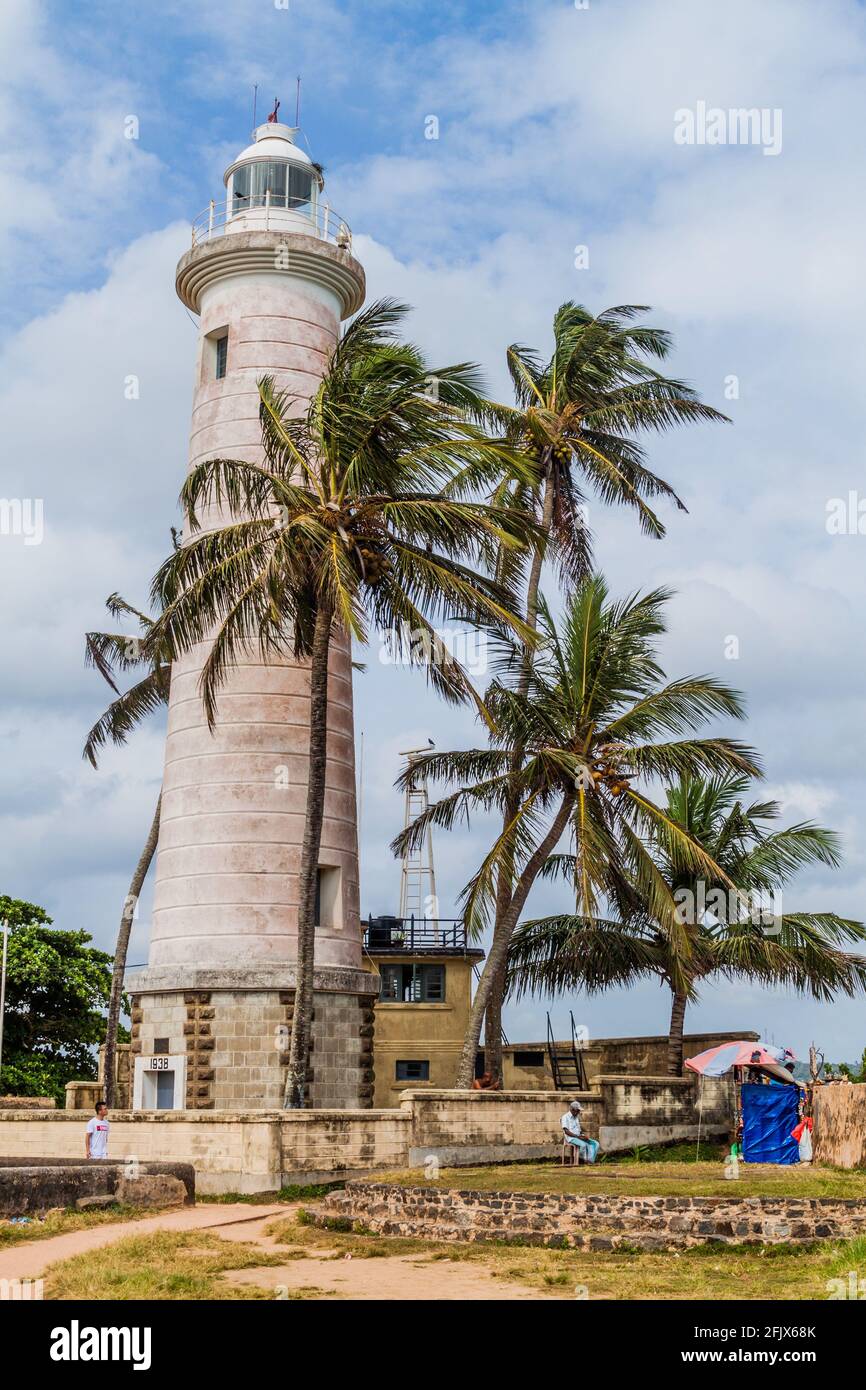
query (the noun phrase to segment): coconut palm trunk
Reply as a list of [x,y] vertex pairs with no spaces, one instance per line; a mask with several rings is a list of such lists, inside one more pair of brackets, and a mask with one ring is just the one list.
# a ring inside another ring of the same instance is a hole
[[[506,948],[501,967],[491,982],[484,1028],[485,1035],[484,1052],[485,1069],[502,1082],[503,1078],[502,1043],[502,1017],[508,956]],[[540,583],[546,545],[552,528],[554,493],[549,471],[545,479],[543,492],[540,542],[533,551],[527,587],[526,612],[526,624],[534,633],[537,629]],[[498,876],[495,937],[501,929],[509,907],[513,885],[513,865],[509,862],[503,865]],[[525,693],[528,687],[532,656],[527,649],[524,658],[519,683],[520,693]],[[503,834],[518,810],[517,800],[511,799],[507,805],[503,819]],[[517,750],[514,760],[515,770],[519,769],[521,754]],[[549,467],[549,448],[543,459],[543,466]]]
[[129,942],[135,909],[157,846],[159,833],[162,793],[160,792],[148,836],[131,880],[119,927],[115,952],[107,1021],[104,1055],[104,1100],[109,1108],[113,1106],[116,1086],[116,1058],[117,1038]]
[[459,1089],[470,1089],[474,1078],[475,1062],[482,1025],[490,998],[493,981],[504,974],[510,942],[529,893],[538,875],[566,829],[574,802],[568,797],[564,797],[548,832],[528,860],[518,879],[508,908],[494,935],[494,939],[474,998],[455,1085]]
[[683,1045],[684,1025],[687,1002],[685,993],[673,990],[668,1042],[668,1059],[667,1066],[668,1074],[672,1076],[678,1076],[682,1074],[683,1064]]
[[324,806],[326,775],[328,696],[328,667],[333,614],[332,606],[324,600],[318,607],[312,644],[310,676],[310,746],[305,828],[301,856],[299,887],[299,912],[297,938],[296,985],[284,1103],[284,1108],[303,1108],[306,1100],[306,1086],[310,1054],[315,948],[317,880]]

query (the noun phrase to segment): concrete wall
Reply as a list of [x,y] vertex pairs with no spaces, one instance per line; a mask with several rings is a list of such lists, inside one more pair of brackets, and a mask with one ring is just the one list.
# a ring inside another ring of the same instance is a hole
[[[432,1159],[449,1166],[554,1158],[561,1152],[560,1119],[574,1093],[423,1091],[406,1092],[399,1108],[372,1110],[242,1111],[238,1110],[111,1112],[110,1159],[134,1157],[142,1161],[184,1161],[194,1165],[201,1193],[270,1191],[286,1183],[319,1181],[424,1164]],[[697,1137],[697,1116],[694,1085],[684,1078],[615,1078],[604,1080],[598,1091],[580,1093],[583,1129],[611,1152],[670,1139]],[[0,1155],[19,1158],[83,1156],[85,1113],[70,1110],[31,1112],[0,1111]],[[726,1135],[723,1100],[705,1107],[702,1133]]]
[[[544,1096],[467,1092],[410,1093],[398,1109],[359,1111],[336,1110],[249,1112],[111,1112],[109,1158],[135,1157],[142,1161],[177,1160],[194,1164],[200,1193],[269,1191],[289,1182],[313,1182],[424,1163],[431,1155],[453,1164],[556,1155],[558,1149],[557,1126],[569,1098],[552,1092]],[[17,1158],[74,1156],[84,1154],[84,1114],[73,1111],[29,1113],[0,1112],[0,1154]]]
[[814,1134],[814,1157],[818,1161],[846,1168],[866,1167],[866,1084],[835,1083],[815,1088],[813,1102]]
[[582,1122],[587,1133],[595,1137],[601,1117],[601,1097],[587,1093],[560,1093],[470,1092],[453,1090],[434,1092],[416,1091],[405,1097],[402,1108],[412,1115],[412,1135],[408,1161],[410,1166],[423,1165],[432,1157],[446,1165],[462,1165],[554,1157],[560,1150],[560,1119],[571,1099],[578,1098],[584,1107]]
[[697,1139],[699,1134],[708,1138],[725,1138],[732,1134],[735,1117],[735,1090],[731,1077],[697,1079],[691,1076],[662,1078],[638,1076],[598,1077],[597,1082],[602,1094],[602,1118],[598,1135],[602,1149],[610,1152],[623,1151],[634,1146]]
[[[279,1187],[281,1160],[279,1125],[272,1114],[221,1112],[110,1112],[109,1158],[115,1160],[135,1158],[143,1162],[176,1160],[191,1163],[195,1168],[197,1189],[202,1193],[270,1191]],[[25,1117],[9,1112],[0,1112],[0,1156],[25,1159],[41,1157],[63,1158],[84,1156],[85,1115],[71,1111],[56,1111]]]
[[[596,1038],[587,1040],[580,1048],[589,1086],[595,1086],[599,1077],[619,1074],[658,1077],[666,1075],[668,1039],[666,1034],[632,1037]],[[503,1048],[503,1081],[506,1089],[527,1090],[534,1089],[551,1090],[554,1086],[546,1042],[510,1043]],[[732,1040],[757,1040],[759,1035],[753,1032],[716,1033],[692,1034],[684,1036],[684,1058],[692,1057],[713,1046]],[[535,1065],[516,1065],[514,1056],[519,1053],[533,1054]],[[555,1045],[562,1054],[570,1051],[570,1042],[561,1041]]]

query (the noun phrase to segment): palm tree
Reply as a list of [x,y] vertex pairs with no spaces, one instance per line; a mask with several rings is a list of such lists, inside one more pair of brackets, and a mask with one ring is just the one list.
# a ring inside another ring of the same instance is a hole
[[[106,606],[112,618],[131,617],[137,622],[141,634],[133,636],[117,632],[88,632],[85,637],[85,664],[98,670],[117,696],[89,732],[82,755],[97,769],[99,752],[109,740],[123,746],[132,731],[151,714],[168,703],[171,667],[163,646],[153,642],[155,621],[129,604],[116,592],[107,599]],[[129,941],[134,913],[158,842],[161,807],[160,793],[146,840],[131,880],[117,935],[107,1021],[104,1060],[104,1099],[110,1108],[114,1102],[116,1047]],[[115,680],[119,673],[145,671],[128,690],[122,693]]]
[[[264,654],[293,654],[310,662],[310,755],[305,827],[300,868],[296,992],[286,1085],[286,1106],[303,1105],[309,1054],[314,952],[316,879],[324,804],[329,650],[335,632],[365,644],[372,626],[387,634],[402,657],[425,666],[433,687],[450,701],[479,700],[463,668],[450,656],[432,624],[443,615],[531,638],[516,615],[510,587],[490,574],[497,551],[528,543],[533,527],[519,510],[474,499],[504,467],[528,481],[533,471],[514,451],[484,435],[471,417],[483,416],[478,370],[466,364],[431,371],[417,348],[397,342],[395,330],[407,309],[382,300],[357,317],[331,355],[325,376],[301,418],[292,414],[294,403],[266,377],[259,384],[263,463],[213,458],[192,470],[181,494],[192,537],[165,562],[153,584],[164,610],[159,633],[175,655],[212,638],[200,685],[209,724],[214,724],[218,690],[231,663],[251,643]],[[226,507],[234,519],[209,532],[201,529],[200,510],[211,505]]]
[[677,962],[691,947],[671,890],[645,845],[651,831],[663,829],[693,872],[727,883],[725,876],[701,845],[640,787],[640,783],[689,773],[758,772],[752,751],[730,739],[685,737],[716,715],[742,717],[742,704],[736,692],[710,677],[688,677],[667,683],[655,657],[655,641],[665,628],[663,610],[669,595],[664,589],[613,603],[603,579],[595,576],[578,586],[558,628],[540,599],[540,645],[525,683],[494,682],[485,699],[494,721],[490,749],[425,755],[416,760],[415,769],[459,788],[436,803],[394,842],[396,851],[419,840],[430,824],[450,827],[474,810],[516,809],[464,892],[464,916],[470,931],[483,929],[497,900],[502,859],[514,866],[514,887],[496,933],[474,998],[457,1079],[458,1088],[471,1085],[480,1032],[493,981],[504,968],[511,939],[531,888],[567,831],[574,843],[574,888],[583,912],[594,917],[602,897],[633,907],[641,900],[649,903]]
[[[808,821],[775,830],[780,808],[774,800],[744,804],[749,778],[727,774],[710,778],[683,775],[668,792],[667,813],[716,862],[735,891],[716,875],[696,876],[666,824],[653,827],[653,859],[678,903],[678,914],[691,941],[687,960],[674,959],[669,936],[641,902],[618,920],[593,919],[586,915],[551,917],[525,923],[514,936],[508,966],[509,987],[517,994],[583,988],[592,993],[654,974],[670,988],[672,998],[667,1071],[676,1076],[682,1072],[684,1023],[687,1003],[697,999],[701,983],[710,978],[748,979],[762,984],[790,988],[819,1000],[831,1000],[838,991],[850,996],[866,987],[866,957],[847,953],[842,947],[866,941],[866,926],[832,913],[778,912],[775,897],[798,871],[812,864],[839,865],[838,837],[831,831]],[[573,874],[574,865],[565,857],[549,864],[550,873]]]
[[[670,334],[637,321],[648,311],[644,306],[628,305],[611,308],[596,316],[571,301],[562,305],[553,319],[553,355],[546,361],[534,350],[512,344],[506,357],[516,396],[516,409],[498,408],[509,438],[537,462],[538,481],[504,481],[498,497],[524,506],[539,524],[539,544],[532,549],[526,586],[526,624],[536,627],[541,570],[546,554],[551,553],[567,586],[577,583],[590,572],[591,536],[585,517],[587,488],[603,501],[633,508],[645,533],[661,538],[666,528],[648,503],[661,496],[686,509],[671,487],[647,467],[646,453],[635,437],[647,431],[662,432],[684,423],[727,420],[718,411],[701,403],[695,391],[684,382],[664,375],[652,364],[663,362],[673,348]],[[501,1015],[504,975],[494,980],[485,1027],[485,1066],[501,1075]],[[505,913],[513,887],[513,870],[504,857],[498,896],[497,920]],[[527,557],[513,551],[502,556],[503,567],[523,573]],[[513,797],[504,810],[503,829],[514,814]]]

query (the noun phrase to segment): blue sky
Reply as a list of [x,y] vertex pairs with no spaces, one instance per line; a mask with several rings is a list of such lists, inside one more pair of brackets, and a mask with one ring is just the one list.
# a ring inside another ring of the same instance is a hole
[[[764,752],[768,785],[792,820],[814,816],[841,831],[845,868],[803,876],[796,904],[864,917],[864,535],[828,535],[827,502],[863,488],[862,180],[866,116],[864,12],[853,0],[729,0],[613,0],[459,3],[323,0],[155,0],[150,5],[4,0],[0,21],[0,120],[4,195],[0,207],[3,496],[44,498],[45,540],[37,547],[0,535],[0,582],[5,658],[0,675],[0,867],[3,891],[43,903],[63,925],[84,925],[108,948],[160,780],[162,731],[154,725],[95,774],[80,762],[80,744],[104,697],[95,674],[83,671],[81,638],[114,588],[138,602],[166,549],[185,463],[195,329],[173,292],[173,270],[193,218],[221,188],[222,169],[248,139],[254,81],[262,116],[276,94],[292,116],[296,74],[303,75],[302,124],[334,205],[353,227],[372,297],[390,292],[416,306],[410,330],[434,360],[478,359],[494,393],[506,393],[503,348],[514,339],[546,348],[554,308],[571,297],[591,306],[644,302],[677,339],[674,368],[734,418],[731,426],[685,431],[653,445],[653,464],[685,497],[690,515],[671,515],[663,543],[639,538],[632,519],[590,504],[599,558],[615,591],[666,583],[678,590],[663,658],[671,675],[712,670],[747,692],[750,719],[744,735]],[[466,747],[478,737],[470,716],[437,705],[419,677],[369,661],[356,689],[356,721],[366,746],[362,871],[364,912],[394,909],[400,876],[386,849],[402,813],[393,785],[399,749],[427,740]],[[708,989],[689,1026],[762,1029],[802,1050],[814,1036],[832,1056],[858,1056],[866,1042],[863,1002],[819,1006],[737,985]],[[675,144],[674,113],[701,103],[782,110],[783,142],[777,157],[756,146]],[[569,1003],[594,1035],[664,1030],[668,1000],[652,985],[593,1001],[557,1001],[553,1016],[563,1022]],[[443,913],[449,913],[485,842],[483,825],[436,843]],[[505,1020],[510,1038],[542,1037],[544,1006],[524,1003]],[[135,928],[132,958],[146,958],[148,901]],[[126,375],[140,377],[140,400],[123,398]],[[554,890],[542,890],[532,908],[557,907]],[[589,247],[589,269],[575,269],[575,246]],[[439,118],[439,140],[424,139],[427,116]],[[137,117],[139,139],[123,138],[128,116]],[[724,656],[729,635],[740,639],[737,660]]]

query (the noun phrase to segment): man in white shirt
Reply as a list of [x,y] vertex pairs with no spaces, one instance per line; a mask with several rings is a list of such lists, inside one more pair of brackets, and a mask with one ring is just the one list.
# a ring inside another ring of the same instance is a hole
[[97,1103],[95,1116],[88,1123],[86,1129],[86,1158],[91,1159],[103,1159],[107,1158],[109,1130],[109,1123],[107,1119],[107,1105],[102,1101]]
[[565,1142],[575,1150],[574,1158],[578,1161],[582,1156],[588,1163],[594,1163],[599,1147],[598,1142],[582,1135],[579,1117],[582,1109],[581,1105],[576,1100],[571,1102],[569,1108],[560,1119]]

